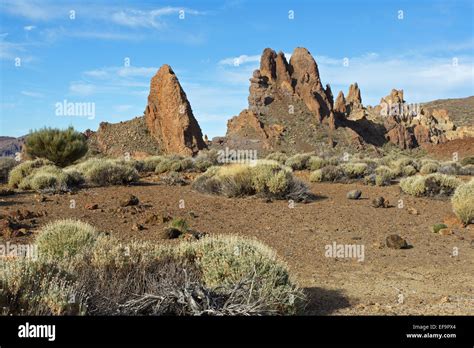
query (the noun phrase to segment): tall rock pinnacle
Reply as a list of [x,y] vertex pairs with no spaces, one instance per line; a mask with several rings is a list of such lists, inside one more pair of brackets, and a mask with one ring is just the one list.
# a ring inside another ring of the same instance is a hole
[[163,149],[164,153],[187,155],[192,155],[196,153],[200,150],[206,148],[199,125],[194,117],[190,104],[176,76],[170,66],[165,64],[158,71],[151,81],[150,92],[148,98],[148,104],[145,110],[145,118],[146,124],[151,134],[159,143]]

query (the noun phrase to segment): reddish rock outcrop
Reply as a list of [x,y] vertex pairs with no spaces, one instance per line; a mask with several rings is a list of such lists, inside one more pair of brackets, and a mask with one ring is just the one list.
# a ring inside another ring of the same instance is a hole
[[203,140],[202,132],[194,116],[189,102],[176,76],[170,66],[165,64],[158,71],[151,81],[150,92],[148,98],[148,104],[145,110],[145,118],[146,124],[150,132],[161,146],[164,153],[172,154],[189,155],[195,154],[200,150],[206,148],[206,144]]
[[338,95],[334,104],[334,112],[338,113],[338,114],[342,115],[346,114],[347,110],[346,105],[346,100],[343,92],[341,90]]
[[358,108],[362,108],[362,104],[361,93],[357,83],[355,83],[350,85],[348,94],[346,100],[346,101],[351,110],[354,109]]

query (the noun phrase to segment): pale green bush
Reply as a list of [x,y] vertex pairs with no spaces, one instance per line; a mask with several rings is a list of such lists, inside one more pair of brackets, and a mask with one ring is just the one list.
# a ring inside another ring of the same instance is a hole
[[402,179],[400,182],[400,186],[403,192],[416,196],[434,196],[440,195],[449,196],[454,192],[454,190],[463,182],[455,177],[437,173],[433,173],[425,176],[419,175],[414,176]]
[[22,162],[22,163],[18,165],[10,171],[8,184],[12,187],[18,187],[23,179],[30,175],[34,170],[43,166],[50,165],[54,163],[46,159],[34,159],[36,160]]
[[64,220],[58,220],[43,227],[36,239],[38,248],[39,258],[44,259],[58,261],[68,258],[72,258],[76,255],[85,251],[91,248],[98,236],[98,232],[90,224],[75,220],[66,219]]
[[453,210],[457,217],[466,225],[474,222],[474,179],[471,179],[469,182],[462,184],[457,187],[451,200]]

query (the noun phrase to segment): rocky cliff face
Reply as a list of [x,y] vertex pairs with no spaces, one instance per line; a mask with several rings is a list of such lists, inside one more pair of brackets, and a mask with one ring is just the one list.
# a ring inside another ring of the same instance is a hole
[[150,91],[148,98],[148,104],[145,110],[145,118],[146,124],[152,135],[161,146],[163,152],[184,155],[191,155],[195,154],[200,150],[206,148],[203,138],[201,130],[194,116],[189,102],[175,74],[169,65],[163,65],[151,80]]

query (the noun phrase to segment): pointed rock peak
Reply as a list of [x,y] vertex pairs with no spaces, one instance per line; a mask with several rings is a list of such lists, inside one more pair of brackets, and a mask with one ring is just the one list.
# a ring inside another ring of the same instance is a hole
[[302,79],[314,79],[320,81],[318,68],[316,62],[309,51],[306,48],[298,47],[294,49],[294,50],[292,55],[290,59],[290,64],[292,68],[293,72],[293,77],[299,80]]
[[260,71],[262,76],[266,76],[271,81],[275,80],[276,78],[276,64],[275,59],[276,61],[277,56],[276,52],[273,49],[269,48],[265,48],[262,54],[260,62]]
[[200,150],[206,148],[203,138],[201,130],[194,116],[189,102],[178,80],[171,67],[165,64],[160,68],[151,81],[147,107],[145,110],[145,119],[147,127],[152,135],[160,144],[164,153],[171,154],[192,155],[196,153]]
[[387,96],[383,98],[382,97],[380,104],[384,103],[389,103],[393,104],[398,103],[404,103],[405,101],[404,102],[403,90],[392,89],[391,93]]
[[346,107],[346,100],[343,92],[341,90],[338,94],[338,95],[334,104],[334,111],[339,114],[345,114],[347,110]]
[[348,94],[346,100],[348,104],[352,107],[362,107],[362,102],[360,90],[357,83],[355,83],[350,85]]

